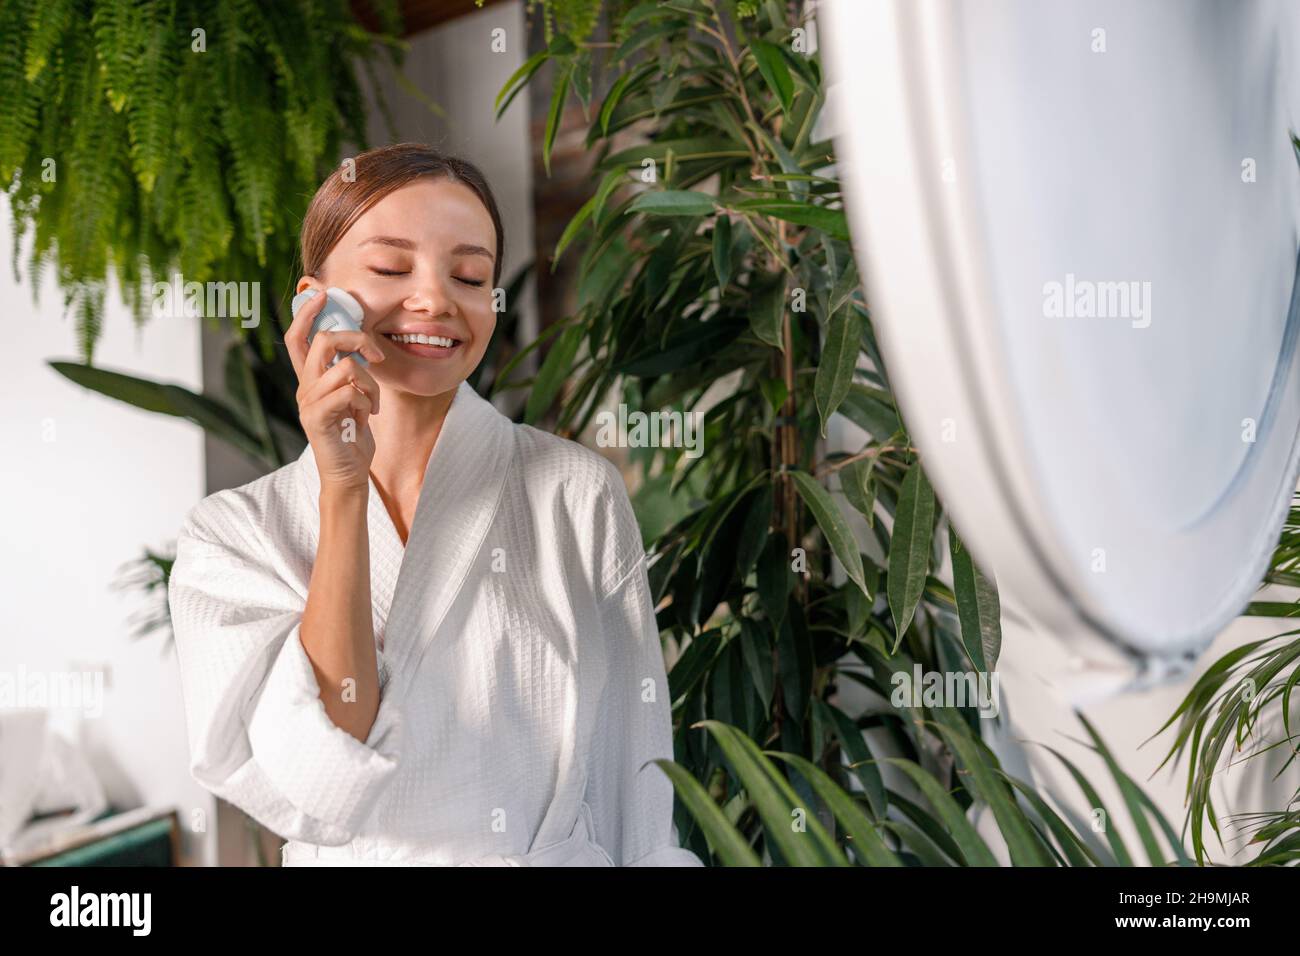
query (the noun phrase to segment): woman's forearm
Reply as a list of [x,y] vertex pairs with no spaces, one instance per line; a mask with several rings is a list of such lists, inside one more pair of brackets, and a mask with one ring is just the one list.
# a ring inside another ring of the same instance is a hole
[[[364,743],[368,736],[379,706],[378,674],[372,619],[367,516],[369,487],[354,489],[322,488],[320,496],[320,538],[300,630],[301,641],[315,671],[326,713],[335,724]],[[345,694],[345,681],[353,679],[354,693]]]

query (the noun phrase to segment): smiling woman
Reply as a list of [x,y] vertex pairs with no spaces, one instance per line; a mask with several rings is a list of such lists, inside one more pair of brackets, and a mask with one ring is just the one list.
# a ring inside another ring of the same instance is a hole
[[319,189],[308,208],[302,231],[303,274],[296,291],[333,284],[349,290],[365,308],[368,328],[386,356],[399,359],[377,375],[377,381],[401,392],[428,397],[447,393],[479,365],[495,327],[492,290],[500,276],[505,239],[499,212],[488,183],[473,165],[416,144],[401,144],[367,152],[336,170]]
[[[618,470],[592,450],[507,419],[466,384],[494,332],[493,289],[501,273],[502,226],[489,188],[474,166],[413,144],[366,152],[327,180],[310,205],[302,233],[304,272],[297,291],[338,287],[350,292],[365,311],[361,330],[307,333],[327,296],[318,294],[300,308],[284,338],[299,379],[298,411],[310,443],[299,460],[247,485],[213,494],[195,506],[182,530],[170,580],[170,600],[188,715],[192,773],[204,785],[283,837],[285,864],[588,865],[701,865],[697,856],[678,846],[671,783],[654,761],[673,758],[669,692],[640,533]],[[330,367],[334,354],[360,351],[371,364],[345,359]]]

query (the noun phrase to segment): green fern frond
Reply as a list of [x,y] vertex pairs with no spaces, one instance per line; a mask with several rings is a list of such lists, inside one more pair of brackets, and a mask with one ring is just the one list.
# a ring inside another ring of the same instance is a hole
[[[237,0],[2,0],[0,12],[0,183],[9,198],[15,240],[10,262],[16,277],[25,271],[35,297],[42,279],[53,267],[88,359],[101,329],[103,300],[111,277],[138,324],[150,315],[150,278],[182,270],[187,280],[258,282],[293,265],[298,226],[320,177],[334,165],[343,137],[363,143],[367,109],[356,70],[384,51],[397,62],[404,47],[395,35],[401,16],[394,0],[371,2],[379,35],[362,28],[348,0],[270,4]],[[261,327],[255,333],[264,356],[272,356],[276,330]],[[263,308],[270,309],[272,291],[265,287]],[[196,30],[203,30],[205,44],[195,44]]]
[[175,0],[155,0],[149,5],[143,26],[146,36],[139,61],[132,64],[126,107],[132,164],[141,188],[147,193],[151,191],[162,169],[171,159],[175,126],[179,46],[183,42],[177,29]]
[[8,0],[0,6],[0,103],[4,104],[0,112],[0,183],[7,187],[22,164],[32,137],[38,127],[41,102],[37,97],[37,90],[27,78],[24,67],[29,38],[28,17],[29,11],[36,8],[36,4],[22,0]]
[[24,67],[25,79],[30,83],[43,71],[52,52],[56,47],[72,19],[74,12],[74,0],[46,0],[46,2],[35,5],[30,9],[28,26],[29,30]]

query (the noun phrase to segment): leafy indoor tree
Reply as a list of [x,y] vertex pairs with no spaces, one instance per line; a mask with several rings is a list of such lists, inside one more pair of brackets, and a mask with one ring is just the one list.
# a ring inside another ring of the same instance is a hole
[[[599,185],[565,230],[554,256],[582,248],[576,311],[531,346],[550,349],[534,378],[500,378],[498,389],[529,388],[526,419],[537,422],[558,402],[557,425],[567,435],[585,431],[610,395],[633,410],[704,414],[702,455],[680,447],[635,448],[630,454],[644,476],[635,501],[654,560],[650,572],[661,632],[679,651],[668,677],[676,714],[676,762],[663,763],[680,795],[679,831],[693,851],[729,863],[847,864],[850,858],[871,865],[992,863],[996,857],[966,817],[974,803],[991,809],[1014,864],[1133,862],[1115,832],[1103,843],[1088,825],[1068,824],[1029,785],[1006,777],[981,737],[976,701],[891,704],[897,675],[914,669],[986,679],[997,663],[1001,631],[996,588],[976,567],[945,519],[896,409],[852,255],[831,140],[817,137],[824,76],[799,3],[692,0],[640,3],[546,3],[546,44],[497,95],[501,110],[549,62],[552,92],[542,148],[547,163],[567,100],[575,97],[586,114]],[[1181,841],[1087,726],[1094,748],[1107,759],[1152,863],[1186,859]],[[860,449],[828,450],[828,423],[838,413],[868,436]],[[874,705],[849,714],[836,696],[849,683],[863,686]],[[862,518],[863,545],[838,505],[834,486]],[[937,578],[947,530],[956,590]],[[1095,808],[1101,802],[1078,769],[1067,763]],[[592,38],[604,12],[609,40]]]

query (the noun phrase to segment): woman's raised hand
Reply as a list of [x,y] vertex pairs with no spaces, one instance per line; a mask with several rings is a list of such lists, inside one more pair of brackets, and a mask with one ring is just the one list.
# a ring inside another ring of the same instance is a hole
[[299,383],[296,396],[300,421],[313,450],[323,488],[368,490],[370,465],[375,452],[375,441],[368,424],[369,416],[380,412],[380,388],[370,372],[350,357],[341,360],[331,368],[328,364],[335,354],[360,351],[372,364],[385,358],[369,331],[326,331],[318,333],[308,347],[307,334],[327,297],[323,288],[300,308],[284,337]]

